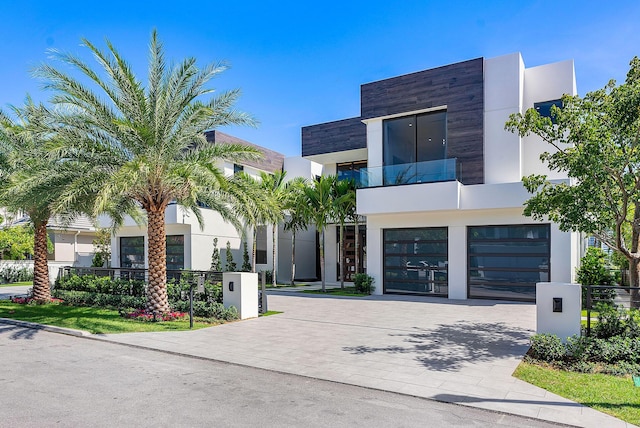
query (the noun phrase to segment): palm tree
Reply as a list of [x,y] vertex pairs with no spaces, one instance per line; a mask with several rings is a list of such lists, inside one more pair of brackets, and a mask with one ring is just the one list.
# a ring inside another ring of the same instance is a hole
[[333,184],[336,180],[335,176],[322,176],[313,181],[311,185],[305,188],[307,215],[309,220],[314,223],[320,235],[320,244],[319,248],[320,256],[322,291],[326,292],[325,277],[325,254],[324,250],[325,232],[326,227],[332,219],[333,211],[333,198],[332,194]]
[[75,162],[63,162],[50,155],[48,148],[58,137],[51,125],[52,114],[45,106],[36,104],[28,97],[23,108],[12,107],[14,119],[5,112],[0,111],[0,158],[3,162],[2,181],[0,188],[0,204],[12,212],[23,212],[28,215],[34,228],[34,275],[33,298],[38,301],[45,302],[51,299],[48,265],[48,242],[47,225],[50,218],[56,216],[67,222],[82,212],[86,212],[91,202],[87,193],[69,199],[69,192],[75,191],[73,184],[78,178],[88,173],[86,166]]
[[296,234],[298,230],[306,230],[308,226],[309,221],[307,217],[308,213],[306,207],[307,206],[304,189],[307,185],[306,180],[301,177],[297,177],[288,183],[288,193],[287,202],[285,207],[286,213],[284,225],[284,229],[292,233],[291,273],[291,278],[290,285],[295,285],[295,280],[296,266],[295,262],[296,240]]
[[81,59],[73,55],[54,52],[54,56],[80,74],[84,80],[46,64],[38,68],[35,75],[46,80],[45,87],[54,91],[52,102],[64,108],[59,119],[66,137],[57,149],[60,155],[99,167],[84,183],[88,186],[100,185],[93,214],[105,212],[111,216],[115,226],[121,224],[125,213],[133,213],[137,206],[146,213],[148,244],[148,277],[147,309],[155,314],[169,311],[166,289],[166,249],[165,210],[169,203],[175,201],[193,212],[202,227],[202,217],[198,203],[203,203],[220,213],[224,219],[239,227],[236,211],[231,204],[242,191],[226,178],[217,163],[222,159],[235,162],[258,157],[259,151],[242,145],[207,143],[203,132],[224,125],[254,125],[254,120],[246,114],[235,111],[233,107],[239,95],[238,89],[223,93],[216,97],[210,95],[213,90],[207,87],[208,82],[227,68],[224,64],[212,64],[198,69],[195,58],[188,58],[172,66],[166,64],[163,47],[154,31],[151,36],[147,86],[138,79],[127,62],[108,40],[106,53],[84,38],[83,43],[91,52],[99,65],[98,71],[93,69]]
[[243,220],[243,235],[249,228],[252,232],[252,251],[251,260],[252,272],[256,273],[257,245],[257,231],[259,226],[263,226],[271,223],[271,219],[274,210],[273,201],[266,192],[261,181],[243,172],[239,172],[234,177],[232,181],[243,190],[241,195],[236,196],[241,201],[244,208],[239,215]]
[[340,280],[341,288],[344,288],[344,267],[345,263],[344,250],[344,233],[345,223],[354,216],[355,206],[355,185],[353,180],[339,180],[336,178],[333,182],[332,190],[333,194],[333,217],[339,226],[339,248]]
[[276,287],[277,265],[277,235],[278,225],[284,218],[284,212],[286,204],[286,200],[288,192],[285,180],[286,172],[282,171],[277,171],[271,174],[260,172],[260,183],[266,197],[270,202],[270,210],[266,215],[272,227],[272,285]]

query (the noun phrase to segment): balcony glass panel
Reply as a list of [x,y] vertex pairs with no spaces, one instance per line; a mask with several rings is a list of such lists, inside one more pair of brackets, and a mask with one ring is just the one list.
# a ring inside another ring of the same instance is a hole
[[457,159],[454,158],[438,160],[387,166],[362,168],[360,171],[360,187],[371,187],[401,185],[421,183],[427,183],[447,181],[453,181],[457,179]]

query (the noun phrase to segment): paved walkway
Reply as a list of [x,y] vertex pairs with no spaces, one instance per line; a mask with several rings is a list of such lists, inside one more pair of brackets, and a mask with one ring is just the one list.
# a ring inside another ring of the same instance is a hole
[[578,404],[516,379],[511,376],[528,347],[528,339],[535,327],[535,306],[530,304],[472,300],[461,302],[432,298],[392,296],[373,296],[365,298],[352,298],[321,296],[275,291],[269,295],[269,309],[285,313],[189,332],[137,333],[97,336],[104,340],[218,360],[272,370],[445,401],[583,427],[611,428],[632,426],[619,420]]
[[8,286],[6,287],[0,287],[0,300],[8,299],[14,296],[26,296],[31,286]]

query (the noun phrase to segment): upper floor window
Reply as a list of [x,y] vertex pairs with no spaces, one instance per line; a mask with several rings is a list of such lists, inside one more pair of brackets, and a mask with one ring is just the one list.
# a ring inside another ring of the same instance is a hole
[[367,160],[363,161],[356,161],[352,162],[338,163],[336,166],[337,180],[353,179],[357,184],[360,180],[360,168],[367,168]]
[[244,171],[244,166],[242,165],[234,164],[234,175],[240,172]]
[[552,120],[552,124],[557,122],[551,113],[552,106],[555,106],[559,108],[563,108],[562,100],[558,99],[557,100],[553,100],[535,103],[534,104],[534,109],[539,113],[541,117],[548,117]]
[[447,127],[446,123],[447,117],[446,110],[406,116],[384,120],[383,125],[383,147],[384,165],[396,165],[446,159],[447,147]]

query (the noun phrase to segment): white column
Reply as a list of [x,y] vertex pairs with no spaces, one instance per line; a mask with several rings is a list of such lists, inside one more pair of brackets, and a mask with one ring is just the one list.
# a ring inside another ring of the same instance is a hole
[[383,253],[382,232],[380,228],[367,225],[367,274],[374,278],[374,295],[383,295]]
[[467,299],[467,257],[466,226],[450,226],[448,229],[448,279],[449,299]]

